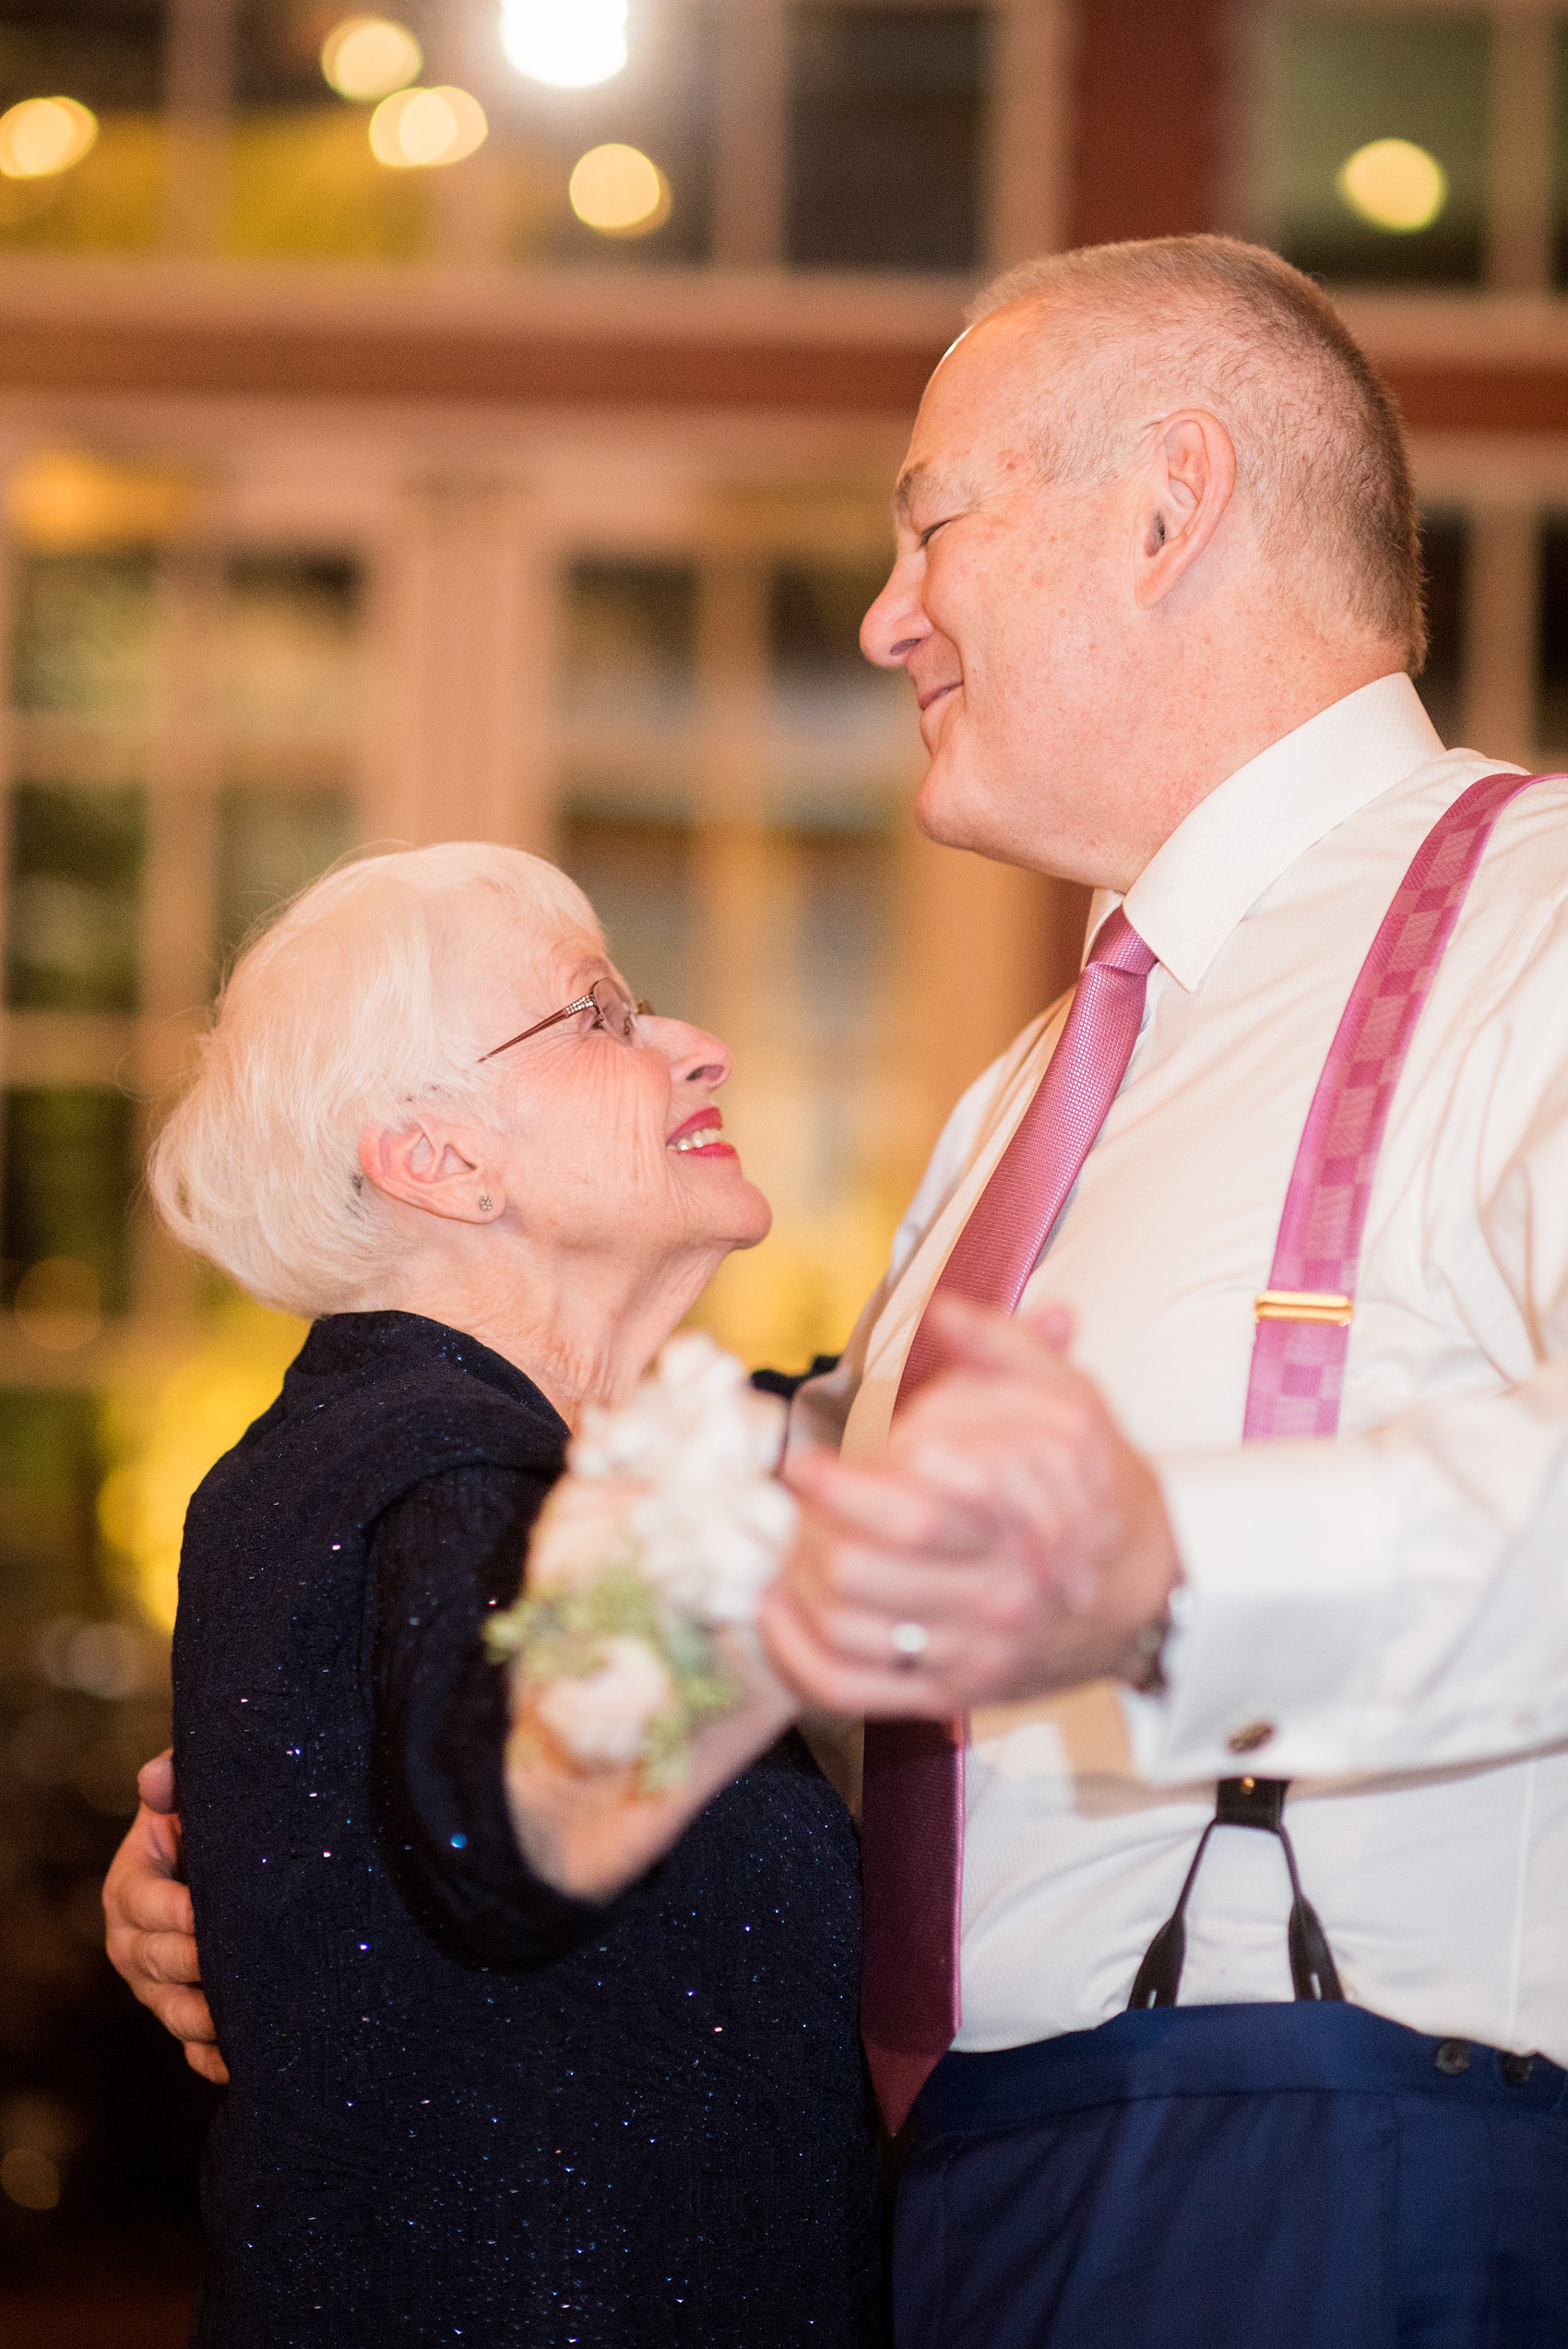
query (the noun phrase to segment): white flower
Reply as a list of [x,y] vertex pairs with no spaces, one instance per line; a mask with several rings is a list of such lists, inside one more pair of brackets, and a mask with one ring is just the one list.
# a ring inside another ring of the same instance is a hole
[[550,1731],[575,1759],[588,1768],[611,1768],[632,1763],[642,1755],[651,1723],[674,1704],[674,1681],[663,1662],[645,1640],[628,1636],[608,1636],[599,1643],[605,1661],[599,1670],[584,1676],[557,1676],[539,1685],[533,1708]]
[[783,1404],[751,1389],[741,1364],[700,1332],[672,1339],[628,1403],[617,1411],[591,1408],[569,1453],[569,1474],[557,1485],[536,1527],[529,1565],[529,1587],[539,1592],[587,1580],[614,1562],[632,1564],[682,1612],[704,1626],[751,1621],[762,1591],[776,1574],[795,1527],[796,1504],[772,1473],[782,1444]]

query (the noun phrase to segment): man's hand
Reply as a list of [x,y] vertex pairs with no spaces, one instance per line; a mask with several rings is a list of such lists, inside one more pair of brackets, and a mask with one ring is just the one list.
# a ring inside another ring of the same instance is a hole
[[[1150,1467],[1122,1436],[1096,1386],[1063,1359],[1072,1322],[1059,1309],[1022,1322],[950,1297],[933,1303],[954,1365],[928,1384],[897,1420],[887,1450],[876,1466],[850,1466],[824,1452],[802,1457],[790,1478],[804,1505],[801,1535],[790,1563],[763,1603],[762,1627],[778,1669],[814,1705],[880,1717],[944,1717],[989,1702],[1039,1694],[1106,1675],[1139,1680],[1148,1657],[1139,1636],[1161,1619],[1182,1569],[1158,1483]],[[901,1668],[894,1631],[926,1644],[917,1659]]]
[[201,1989],[191,1897],[181,1875],[182,1858],[172,1758],[167,1752],[146,1764],[137,1775],[142,1805],[110,1868],[103,1889],[109,1959],[137,1997],[184,2045],[186,2062],[215,2085],[226,2085],[230,2075],[217,2045],[212,2016]]

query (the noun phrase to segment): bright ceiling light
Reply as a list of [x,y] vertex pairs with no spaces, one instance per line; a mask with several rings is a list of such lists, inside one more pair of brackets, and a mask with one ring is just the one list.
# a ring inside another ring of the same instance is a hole
[[473,96],[453,86],[399,90],[377,106],[369,122],[369,142],[377,161],[391,168],[422,168],[453,164],[474,153],[486,138],[489,127],[482,109]]
[[572,172],[568,187],[569,200],[577,218],[596,232],[612,236],[639,236],[658,227],[670,215],[671,191],[664,176],[647,156],[630,146],[612,142],[596,148],[582,155]]
[[502,46],[510,63],[523,75],[557,88],[584,88],[608,81],[625,67],[628,56],[626,28],[627,0],[502,0]]
[[97,119],[86,107],[67,97],[29,99],[13,106],[0,117],[0,173],[16,179],[41,177],[62,173],[81,160],[95,142],[98,132]]
[[344,19],[328,33],[321,52],[321,66],[326,80],[341,97],[353,101],[377,101],[416,80],[422,67],[423,55],[416,37],[401,24],[377,17],[359,16]]
[[1400,138],[1388,137],[1361,147],[1344,162],[1336,177],[1336,189],[1348,207],[1368,224],[1393,233],[1408,233],[1429,227],[1444,209],[1449,190],[1447,175],[1441,162],[1422,147]]

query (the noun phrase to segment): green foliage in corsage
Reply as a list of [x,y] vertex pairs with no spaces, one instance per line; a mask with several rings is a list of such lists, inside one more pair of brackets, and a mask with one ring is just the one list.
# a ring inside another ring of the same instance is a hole
[[[607,1745],[598,1758],[637,1762],[645,1786],[651,1791],[676,1783],[683,1775],[690,1735],[707,1723],[734,1709],[743,1691],[719,1661],[711,1633],[671,1607],[630,1563],[616,1563],[584,1580],[535,1595],[526,1593],[486,1626],[486,1647],[492,1662],[510,1662],[517,1695],[561,1703],[560,1683],[600,1684],[606,1720],[619,1719],[624,1747],[612,1753]],[[657,1710],[627,1713],[626,1659],[647,1657],[644,1688],[651,1682],[658,1691]],[[578,1739],[594,1732],[586,1716],[594,1694],[585,1686],[574,1709],[576,1734],[566,1740],[588,1758]],[[549,1727],[559,1728],[542,1700],[539,1708]]]

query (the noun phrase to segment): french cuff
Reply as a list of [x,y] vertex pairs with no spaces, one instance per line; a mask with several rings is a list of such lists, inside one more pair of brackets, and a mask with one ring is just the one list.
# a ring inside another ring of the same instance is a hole
[[1153,1783],[1184,1783],[1259,1771],[1272,1777],[1331,1774],[1358,1766],[1352,1747],[1366,1731],[1369,1688],[1396,1547],[1386,1478],[1378,1479],[1364,1448],[1306,1441],[1168,1458],[1156,1462],[1185,1578],[1170,1598],[1171,1628],[1161,1657],[1165,1688],[1155,1696],[1120,1690],[1135,1771]]

